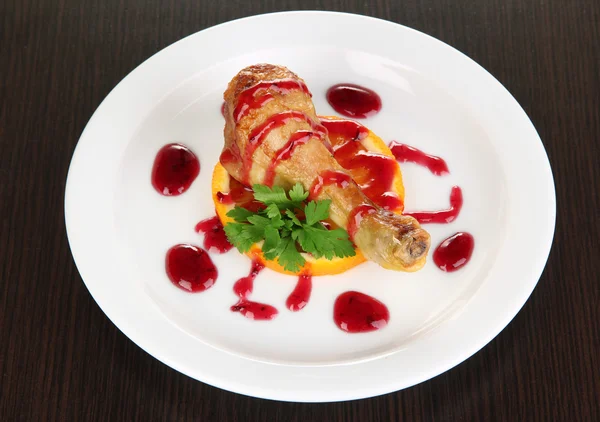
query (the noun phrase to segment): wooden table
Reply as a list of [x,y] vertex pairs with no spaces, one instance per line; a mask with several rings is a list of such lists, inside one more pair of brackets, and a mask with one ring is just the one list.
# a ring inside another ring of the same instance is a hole
[[[4,0],[0,2],[0,380],[0,421],[174,420],[221,421],[352,421],[399,420],[422,421],[600,421],[600,224],[600,3],[596,0],[408,0],[404,1],[308,0],[267,1],[131,0]],[[72,152],[86,123],[105,96],[127,74],[149,56],[185,36],[222,22],[249,15],[292,9],[331,9],[380,17],[420,30],[456,47],[484,66],[509,89],[533,121],[547,150],[555,176],[558,210],[555,240],[548,264],[531,298],[509,326],[479,353],[450,371],[410,389],[366,400],[328,404],[297,404],[254,399],[218,389],[186,377],[150,357],[116,329],[91,298],[74,266],[65,234],[63,202],[66,175]]]

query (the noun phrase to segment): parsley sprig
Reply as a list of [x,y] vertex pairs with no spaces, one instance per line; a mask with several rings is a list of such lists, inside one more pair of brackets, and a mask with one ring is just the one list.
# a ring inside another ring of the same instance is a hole
[[301,252],[311,253],[317,259],[323,257],[330,260],[336,257],[355,256],[355,251],[346,231],[340,228],[329,230],[320,222],[329,217],[330,200],[312,201],[305,203],[309,193],[298,183],[286,193],[283,188],[276,186],[272,188],[258,184],[253,185],[254,199],[267,207],[257,212],[253,212],[241,207],[237,206],[226,214],[236,222],[226,224],[224,228],[229,241],[242,253],[249,251],[252,245],[263,240],[262,251],[265,258],[269,260],[277,260],[288,271],[297,272],[306,262]]

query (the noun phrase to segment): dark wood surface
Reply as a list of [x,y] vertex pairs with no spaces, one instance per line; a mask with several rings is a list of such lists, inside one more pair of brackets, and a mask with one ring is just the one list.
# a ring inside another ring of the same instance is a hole
[[[213,421],[369,421],[374,420],[447,421],[600,421],[600,297],[600,212],[600,3],[596,0],[377,0],[257,1],[141,0],[1,0],[0,13],[0,421],[184,420]],[[88,119],[109,91],[127,74],[149,56],[186,35],[234,18],[280,10],[324,9],[345,11],[380,17],[415,28],[458,48],[485,67],[510,90],[535,124],[547,150],[555,176],[558,210],[555,242],[545,271],[531,298],[509,326],[484,349],[454,369],[410,389],[370,399],[334,404],[297,404],[255,399],[220,390],[186,377],[150,357],[115,328],[90,297],[72,261],[65,233],[63,195],[70,156]]]

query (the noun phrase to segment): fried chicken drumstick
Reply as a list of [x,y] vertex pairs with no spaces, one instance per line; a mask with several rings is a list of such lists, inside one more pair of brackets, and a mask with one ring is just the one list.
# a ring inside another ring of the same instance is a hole
[[[327,132],[316,115],[311,96],[303,80],[285,67],[266,64],[258,64],[243,69],[231,80],[224,94],[226,123],[224,131],[225,145],[220,161],[233,178],[247,185],[258,184],[278,185],[288,189],[296,183],[301,183],[308,192],[318,175],[328,171],[346,172],[332,155]],[[330,218],[339,226],[345,228],[356,245],[367,258],[388,269],[404,271],[416,271],[424,265],[430,242],[430,236],[413,217],[394,214],[379,207],[366,197],[356,183],[352,180],[344,188],[335,184],[324,186],[314,199],[331,199]]]

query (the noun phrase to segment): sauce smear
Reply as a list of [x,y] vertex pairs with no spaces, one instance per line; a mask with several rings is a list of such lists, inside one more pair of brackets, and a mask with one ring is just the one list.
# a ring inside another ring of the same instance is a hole
[[270,320],[276,317],[278,313],[277,309],[270,305],[248,300],[253,290],[254,281],[257,275],[264,269],[264,265],[259,261],[255,259],[252,262],[251,270],[248,276],[239,279],[234,285],[233,289],[235,294],[240,298],[238,302],[229,309],[234,312],[239,312],[246,318],[254,320]]
[[340,295],[336,300],[334,306],[334,320],[336,324],[340,329],[349,333],[356,333],[373,331],[381,329],[385,327],[389,320],[389,312],[387,308],[383,303],[372,297],[362,293],[354,291],[348,291]]
[[337,112],[345,116],[355,118],[365,118],[377,114],[381,109],[382,105],[380,96],[372,90],[355,84],[337,84],[328,89],[326,96],[328,102]]
[[265,173],[264,184],[268,186],[272,186],[275,175],[275,170],[281,161],[288,160],[291,156],[295,149],[295,148],[308,142],[313,137],[318,137],[314,132],[306,131],[297,131],[291,135],[287,143],[276,152]]
[[219,202],[223,204],[234,204],[247,209],[253,212],[257,212],[265,208],[264,204],[254,200],[253,190],[249,187],[239,182],[235,179],[229,176],[229,193],[219,192],[216,195]]
[[429,169],[432,174],[439,176],[449,174],[449,170],[445,161],[440,157],[428,154],[418,149],[411,146],[392,141],[389,146],[396,159],[400,162],[411,162],[425,167]]
[[235,162],[240,160],[240,158],[239,151],[231,149],[232,148],[228,148],[223,150],[220,156],[219,160],[221,164],[225,166],[226,165],[230,163],[235,163]]
[[322,190],[324,186],[330,185],[334,184],[341,188],[346,188],[350,183],[352,179],[348,174],[338,171],[329,170],[325,170],[315,179],[309,191],[309,198],[313,199],[317,197]]
[[154,161],[151,177],[152,184],[157,192],[166,196],[174,196],[179,195],[187,190],[198,175],[200,171],[200,163],[196,156],[190,149],[185,146],[180,144],[173,143],[164,146],[158,152]]
[[434,252],[433,257],[434,262],[442,271],[451,272],[458,270],[468,263],[472,255],[474,247],[474,239],[471,234],[464,232],[459,232],[446,239],[438,246]]
[[312,289],[312,276],[309,274],[300,274],[298,280],[297,285],[293,291],[288,297],[286,301],[286,306],[290,311],[294,312],[298,311],[302,309],[307,305],[310,298],[311,293]]
[[248,114],[251,110],[259,108],[269,102],[274,98],[271,92],[275,92],[283,95],[295,90],[300,90],[307,94],[312,96],[309,91],[306,85],[301,81],[293,79],[282,79],[271,81],[263,81],[243,91],[239,96],[236,108],[233,115],[236,123]]
[[218,274],[217,270],[206,251],[196,246],[187,244],[179,244],[169,249],[166,255],[165,265],[167,274],[172,283],[183,290],[194,293],[203,291],[211,287],[216,281]]
[[204,247],[210,251],[214,252],[223,253],[228,252],[233,246],[229,243],[222,224],[219,218],[216,216],[211,218],[200,221],[195,227],[195,231],[199,233],[204,233]]
[[462,190],[458,186],[454,186],[451,191],[450,198],[450,208],[445,210],[433,211],[404,212],[404,215],[408,215],[414,217],[420,224],[429,223],[446,224],[455,220],[459,214],[462,208],[463,202]]
[[356,122],[348,120],[333,120],[322,119],[322,123],[327,129],[329,133],[329,138],[333,145],[334,157],[342,167],[351,172],[353,178],[367,197],[380,206],[385,209],[393,211],[402,209],[403,203],[393,191],[394,178],[399,170],[396,160],[392,157],[369,151],[365,148],[361,141],[368,136],[369,132],[367,128]]
[[307,115],[302,112],[296,111],[286,111],[281,113],[273,115],[260,125],[253,129],[248,138],[245,154],[243,158],[243,180],[246,184],[250,184],[250,173],[253,163],[253,156],[255,151],[264,141],[271,131],[285,125],[290,120],[303,121],[311,125],[312,129],[319,134],[325,133],[325,129],[320,125],[314,123]]
[[330,119],[321,118],[321,123],[328,131],[330,139],[333,143],[335,139],[334,148],[336,144],[342,144],[352,140],[353,141],[359,141],[367,137],[370,131],[364,126],[352,120],[334,119],[328,120]]

